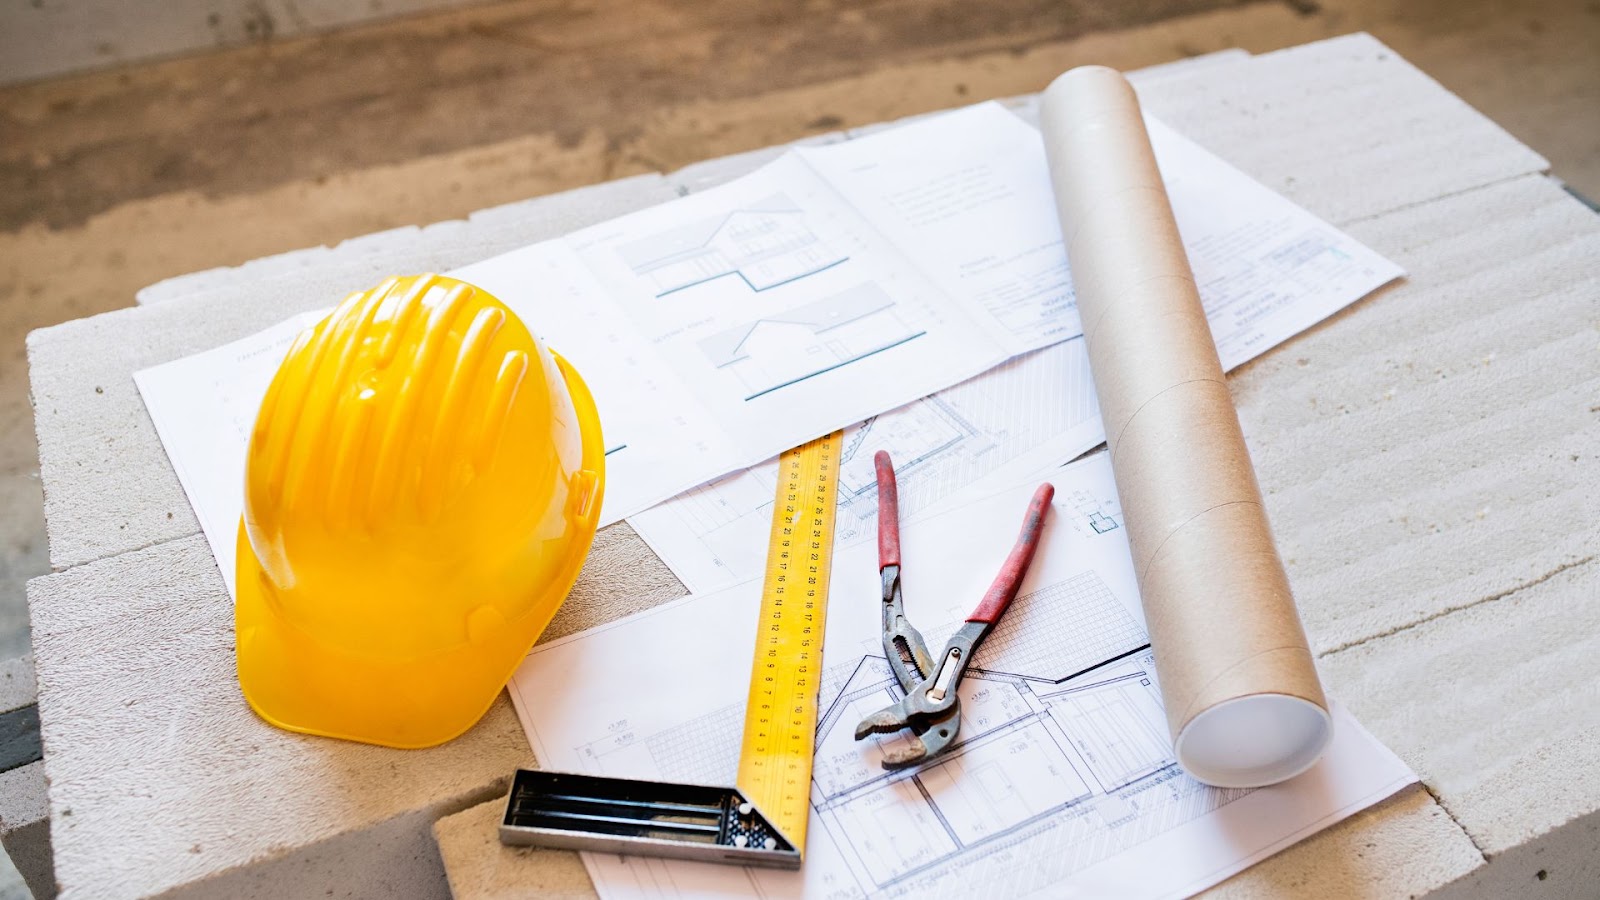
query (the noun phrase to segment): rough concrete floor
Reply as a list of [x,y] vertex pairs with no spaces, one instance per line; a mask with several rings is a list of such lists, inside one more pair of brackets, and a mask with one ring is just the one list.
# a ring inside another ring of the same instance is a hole
[[1140,0],[1133,2],[998,0],[977,5],[953,0],[818,1],[789,12],[727,0],[520,0],[473,9],[0,90],[0,658],[20,655],[28,644],[23,582],[48,568],[22,338],[30,329],[130,304],[137,288],[166,277],[385,228],[460,216],[476,208],[863,123],[1038,89],[1070,65],[1096,61],[1129,68],[1234,46],[1258,52],[1354,30],[1369,30],[1551,159],[1554,172],[1592,198],[1600,191],[1600,2],[1529,0],[1516,4],[1428,0],[1392,5],[1373,0]]

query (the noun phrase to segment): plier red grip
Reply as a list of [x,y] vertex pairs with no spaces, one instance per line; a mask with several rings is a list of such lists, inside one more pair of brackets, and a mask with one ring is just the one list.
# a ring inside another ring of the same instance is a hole
[[1044,520],[1055,490],[1049,482],[1041,485],[1032,497],[1017,542],[987,592],[959,630],[950,639],[937,660],[930,657],[923,638],[905,616],[902,599],[897,486],[889,455],[883,450],[874,455],[878,493],[878,537],[883,609],[883,646],[889,664],[906,695],[900,701],[860,721],[854,734],[858,741],[872,734],[911,729],[912,738],[908,745],[885,752],[883,768],[892,770],[915,765],[946,750],[956,739],[960,721],[957,687],[979,645],[998,621],[1016,595],[1039,545]]

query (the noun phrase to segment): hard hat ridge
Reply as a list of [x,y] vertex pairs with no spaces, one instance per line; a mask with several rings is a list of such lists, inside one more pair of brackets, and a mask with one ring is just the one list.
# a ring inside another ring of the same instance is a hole
[[[290,729],[397,746],[424,746],[454,737],[481,714],[557,608],[575,578],[598,523],[604,459],[597,412],[581,378],[493,296],[456,279],[431,275],[389,279],[370,291],[351,294],[328,317],[296,338],[264,398],[247,452],[245,509],[239,534],[237,623],[241,687],[263,718]],[[372,678],[394,688],[374,692]]]

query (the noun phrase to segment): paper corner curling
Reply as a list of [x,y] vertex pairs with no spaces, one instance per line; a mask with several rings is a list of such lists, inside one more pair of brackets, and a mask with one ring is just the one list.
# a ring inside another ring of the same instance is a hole
[[1315,764],[1331,737],[1332,720],[1280,558],[1274,544],[1249,455],[1134,91],[1120,72],[1103,66],[1084,66],[1060,75],[1045,91],[1040,116],[1056,201],[1176,754],[1184,769],[1203,782],[1225,787],[1252,787],[1284,781]]

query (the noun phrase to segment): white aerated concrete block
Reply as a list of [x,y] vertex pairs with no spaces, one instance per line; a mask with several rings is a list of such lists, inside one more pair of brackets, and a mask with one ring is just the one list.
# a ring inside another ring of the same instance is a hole
[[49,900],[57,895],[55,881],[44,764],[42,760],[0,774],[0,843],[36,900]]
[[689,592],[625,521],[605,528],[598,533],[572,591],[541,637],[540,642],[553,640],[627,616],[685,596]]
[[[1224,52],[1130,73],[1145,109],[1271,187],[1338,225],[1505,179],[1545,171],[1549,163],[1368,34],[1355,34],[1253,57],[1240,51]],[[787,147],[773,147],[694,164],[667,177],[683,193],[704,190],[750,172],[781,155]],[[921,115],[806,139],[797,144],[822,144],[866,136],[926,117]],[[1002,101],[1024,120],[1037,125],[1037,97],[1025,96]]]
[[[401,751],[291,734],[265,725],[248,708],[235,681],[233,611],[204,539],[195,536],[36,579],[29,584],[57,875],[64,897],[142,897],[190,886],[246,866],[261,874],[229,882],[211,895],[249,896],[246,885],[260,884],[259,896],[312,896],[341,883],[355,896],[387,898],[442,879],[442,870],[423,839],[432,818],[479,803],[503,791],[510,773],[531,758],[525,739],[503,694],[480,723],[458,740],[427,751]],[[394,874],[367,882],[346,882],[340,871]]]
[[1276,535],[1314,650],[1332,651],[1511,590],[1596,552],[1600,505],[1600,347],[1600,219],[1542,176],[1528,176],[1411,207],[1352,226],[1357,237],[1407,268],[1408,278],[1271,352],[1229,378]]
[[1432,896],[1429,900],[1482,900],[1486,898],[1517,898],[1521,900],[1593,900],[1600,892],[1600,812],[1595,812],[1515,848],[1495,855],[1485,865],[1452,883]]
[[1434,795],[1486,854],[1492,857],[1574,823],[1600,809],[1600,601],[1600,559],[1588,558],[1497,599],[1490,599],[1320,658],[1330,692],[1347,704],[1359,720],[1417,771]]
[[1248,869],[1201,895],[1216,900],[1267,900],[1289,896],[1313,898],[1420,897],[1483,866],[1482,856],[1442,808],[1423,790],[1412,787]]
[[6,712],[24,707],[35,702],[37,694],[34,672],[34,666],[31,654],[0,663],[0,712]]
[[[235,677],[233,610],[204,539],[196,535],[36,579],[29,584],[58,877],[66,897],[143,897],[171,891],[174,896],[237,897],[320,896],[333,887],[350,897],[444,896],[444,875],[428,829],[439,817],[502,794],[514,769],[533,763],[526,739],[503,693],[482,721],[464,736],[430,751],[400,751],[292,734],[265,725],[246,706]],[[682,596],[683,588],[628,527],[620,524],[600,533],[584,573],[546,636],[553,637]]]
[[1545,171],[1549,163],[1370,35],[1354,34],[1256,56],[1236,64],[1202,68],[1186,75],[1136,85],[1144,109],[1270,187],[1338,225],[1462,191],[1510,176]]

